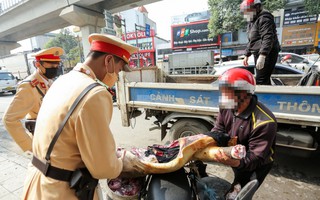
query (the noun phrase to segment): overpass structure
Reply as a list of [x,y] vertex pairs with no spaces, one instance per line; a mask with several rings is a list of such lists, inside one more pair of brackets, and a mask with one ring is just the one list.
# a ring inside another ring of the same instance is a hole
[[2,0],[0,3],[0,56],[11,54],[10,51],[20,46],[17,41],[23,40],[29,38],[62,28],[72,25],[79,26],[82,34],[82,41],[85,55],[87,54],[89,49],[88,36],[92,33],[99,33],[101,28],[106,26],[104,18],[104,10],[107,10],[112,13],[119,12],[147,4],[156,2],[161,0],[44,0]]

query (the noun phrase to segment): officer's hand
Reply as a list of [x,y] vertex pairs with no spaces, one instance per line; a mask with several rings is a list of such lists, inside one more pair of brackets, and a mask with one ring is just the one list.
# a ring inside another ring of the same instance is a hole
[[215,154],[215,161],[216,161],[225,165],[227,165],[233,167],[238,167],[240,164],[240,160],[235,159],[231,158],[224,153],[222,149],[221,148],[217,154]]
[[257,60],[256,67],[259,71],[260,70],[264,68],[265,61],[266,57],[265,55],[260,54]]
[[243,64],[244,66],[248,66],[248,57],[246,55],[243,60]]

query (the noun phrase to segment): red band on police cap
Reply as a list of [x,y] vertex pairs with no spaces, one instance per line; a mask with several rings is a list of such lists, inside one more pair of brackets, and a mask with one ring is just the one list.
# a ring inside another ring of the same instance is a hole
[[130,53],[124,49],[115,45],[112,44],[94,40],[94,41],[91,42],[91,50],[94,51],[98,51],[112,54],[117,56],[121,58],[123,58],[124,55],[126,59],[129,59],[130,57]]
[[45,55],[35,56],[36,60],[39,61],[43,60],[44,59],[56,60],[60,60],[60,57],[59,56],[55,56],[52,54],[47,54]]

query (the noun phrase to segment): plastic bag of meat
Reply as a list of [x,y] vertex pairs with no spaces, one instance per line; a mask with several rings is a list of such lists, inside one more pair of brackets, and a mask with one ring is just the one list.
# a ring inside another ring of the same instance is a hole
[[139,177],[141,178],[119,178],[111,179],[107,181],[107,193],[108,197],[114,200],[120,199],[122,200],[124,199],[129,200],[138,199],[139,193],[140,192],[144,182],[144,177]]
[[[180,138],[170,144],[165,146],[157,145],[147,149],[138,149],[136,148],[126,152],[123,162],[123,170],[119,177],[142,177],[151,174],[160,174],[173,172],[183,167],[188,162],[192,160],[211,161],[216,161],[215,156],[218,152],[222,151],[232,158],[239,159],[245,157],[246,153],[245,147],[241,145],[236,145],[236,138],[232,139],[228,142],[229,147],[219,147],[217,141],[208,135],[201,134],[197,135]],[[162,160],[169,162],[159,162],[159,155],[161,158],[161,155],[168,156],[173,156]],[[119,151],[123,151],[123,149],[118,149]]]

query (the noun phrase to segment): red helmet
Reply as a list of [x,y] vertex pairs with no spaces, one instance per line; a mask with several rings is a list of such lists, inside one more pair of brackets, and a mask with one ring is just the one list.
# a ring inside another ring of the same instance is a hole
[[255,86],[256,85],[254,75],[253,77],[252,73],[245,69],[239,68],[232,68],[234,69],[230,69],[223,73],[219,78],[219,85],[229,87],[234,89],[232,90],[245,90],[249,93],[254,94]]
[[261,4],[261,1],[259,0],[243,0],[243,1],[240,5],[240,9],[242,12],[248,9],[253,7],[254,6],[258,4]]
[[289,54],[287,55],[285,55],[282,59],[282,61],[285,61],[292,58],[293,57]]

